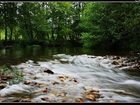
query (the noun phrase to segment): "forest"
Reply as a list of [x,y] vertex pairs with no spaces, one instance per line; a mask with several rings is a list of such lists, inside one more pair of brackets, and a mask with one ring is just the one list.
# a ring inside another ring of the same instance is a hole
[[140,3],[106,3],[84,2],[27,2],[0,2],[0,41],[1,46],[14,45],[22,45],[35,44],[51,46],[81,46],[89,48],[97,49],[116,50],[129,50],[140,51],[140,30],[139,32],[140,24]]
[[5,103],[14,102],[25,103],[29,102],[34,103],[136,103],[140,103],[140,2],[120,2],[122,3],[114,2],[91,2],[79,1],[63,2],[57,1],[27,2],[21,2],[23,1],[16,2],[0,1],[0,103]]

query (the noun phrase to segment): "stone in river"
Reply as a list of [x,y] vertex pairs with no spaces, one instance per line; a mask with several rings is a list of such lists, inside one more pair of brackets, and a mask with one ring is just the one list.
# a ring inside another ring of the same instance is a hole
[[68,59],[60,59],[60,62],[63,63],[69,63]]
[[0,85],[0,89],[2,89],[6,87],[7,85],[3,83],[1,84]]
[[48,69],[47,69],[43,71],[47,73],[50,74],[54,74],[54,72]]
[[120,65],[119,64],[117,61],[113,61],[112,64],[116,65]]

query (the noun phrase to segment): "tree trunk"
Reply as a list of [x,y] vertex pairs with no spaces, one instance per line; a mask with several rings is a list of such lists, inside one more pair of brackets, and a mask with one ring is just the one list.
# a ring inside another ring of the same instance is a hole
[[6,4],[4,4],[4,23],[5,35],[5,42],[7,42],[7,25],[6,12]]
[[29,29],[30,35],[30,41],[33,41],[33,32],[32,27],[31,20],[29,20],[29,24],[30,28],[29,27],[30,31]]
[[0,32],[0,41],[1,39],[1,30]]
[[[28,27],[25,19],[24,22],[25,29],[29,39],[28,40],[30,39],[30,35],[28,31]],[[27,39],[26,38],[26,40],[27,40]]]
[[54,39],[54,32],[53,23],[54,19],[52,17],[52,22],[51,29],[52,37],[51,35],[53,41]]
[[10,35],[9,40],[12,41],[13,32],[13,28],[11,26],[10,29]]
[[7,27],[5,25],[5,42],[7,42]]

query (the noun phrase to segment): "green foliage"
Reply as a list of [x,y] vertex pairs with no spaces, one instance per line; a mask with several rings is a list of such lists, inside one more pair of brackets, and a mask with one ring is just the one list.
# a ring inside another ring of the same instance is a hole
[[[115,49],[119,50],[122,49],[135,50],[140,51],[140,30],[139,32],[140,26],[140,13],[137,11],[140,11],[140,3],[106,3],[84,2],[40,2],[34,3],[20,2],[14,3],[10,2],[0,2],[0,34],[4,32],[4,35],[1,35],[1,40],[5,40],[5,44],[8,41],[21,41],[31,43],[35,43],[33,42],[52,44],[50,45],[57,44],[55,45],[68,41],[74,42],[73,41],[79,42],[82,40],[84,46],[88,47],[92,47],[102,49]],[[91,34],[84,34],[89,33]]]
[[[11,67],[8,65],[4,65],[0,68],[0,72],[1,76],[5,76],[5,78],[7,78],[7,80],[9,83],[10,84],[16,84],[22,81],[23,80],[23,76],[22,72],[18,70],[19,69],[15,67]],[[7,77],[7,76],[11,76],[13,77],[9,79]]]
[[93,36],[91,34],[87,33],[82,33],[81,40],[82,38],[83,45],[84,47],[91,48],[93,46],[92,39],[93,41]]
[[100,39],[102,39],[98,37],[98,36],[90,34],[91,33],[85,33],[83,32],[81,36],[81,39],[84,47],[89,48],[97,48],[95,47],[99,45],[96,44],[100,43]]
[[[111,3],[94,3],[92,4],[87,4],[84,10],[84,15],[86,15],[82,17],[80,25],[84,30],[83,32],[91,33],[91,34],[97,36],[95,37],[97,38],[93,37],[91,42],[87,41],[87,45],[93,45],[94,48],[98,46],[99,49],[106,49],[110,50],[111,49],[115,49],[119,50],[122,49],[126,49],[138,51],[140,50],[140,40],[139,42],[140,36],[140,32],[139,30],[140,26],[137,24],[140,24],[140,17],[139,19],[140,13],[137,11],[140,11],[140,4],[134,3]],[[91,37],[89,36],[88,37],[91,41]],[[97,44],[92,44],[93,42]]]

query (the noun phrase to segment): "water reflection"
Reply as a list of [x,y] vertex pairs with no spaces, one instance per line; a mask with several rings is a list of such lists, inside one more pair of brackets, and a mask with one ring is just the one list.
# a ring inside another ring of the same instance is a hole
[[34,46],[28,46],[23,48],[21,47],[15,47],[8,49],[0,49],[0,65],[2,65],[6,63],[13,64],[17,64],[23,62],[24,62],[29,59],[37,61],[42,61],[48,59],[52,59],[52,55],[61,53],[73,55],[87,54],[92,55],[99,55],[97,56],[106,55],[111,55],[116,54],[116,55],[118,54],[123,55],[127,53],[118,52],[120,53],[116,52],[99,51],[95,51],[91,49],[87,49],[76,47],[69,48],[63,47],[43,47],[36,45],[32,45]]

